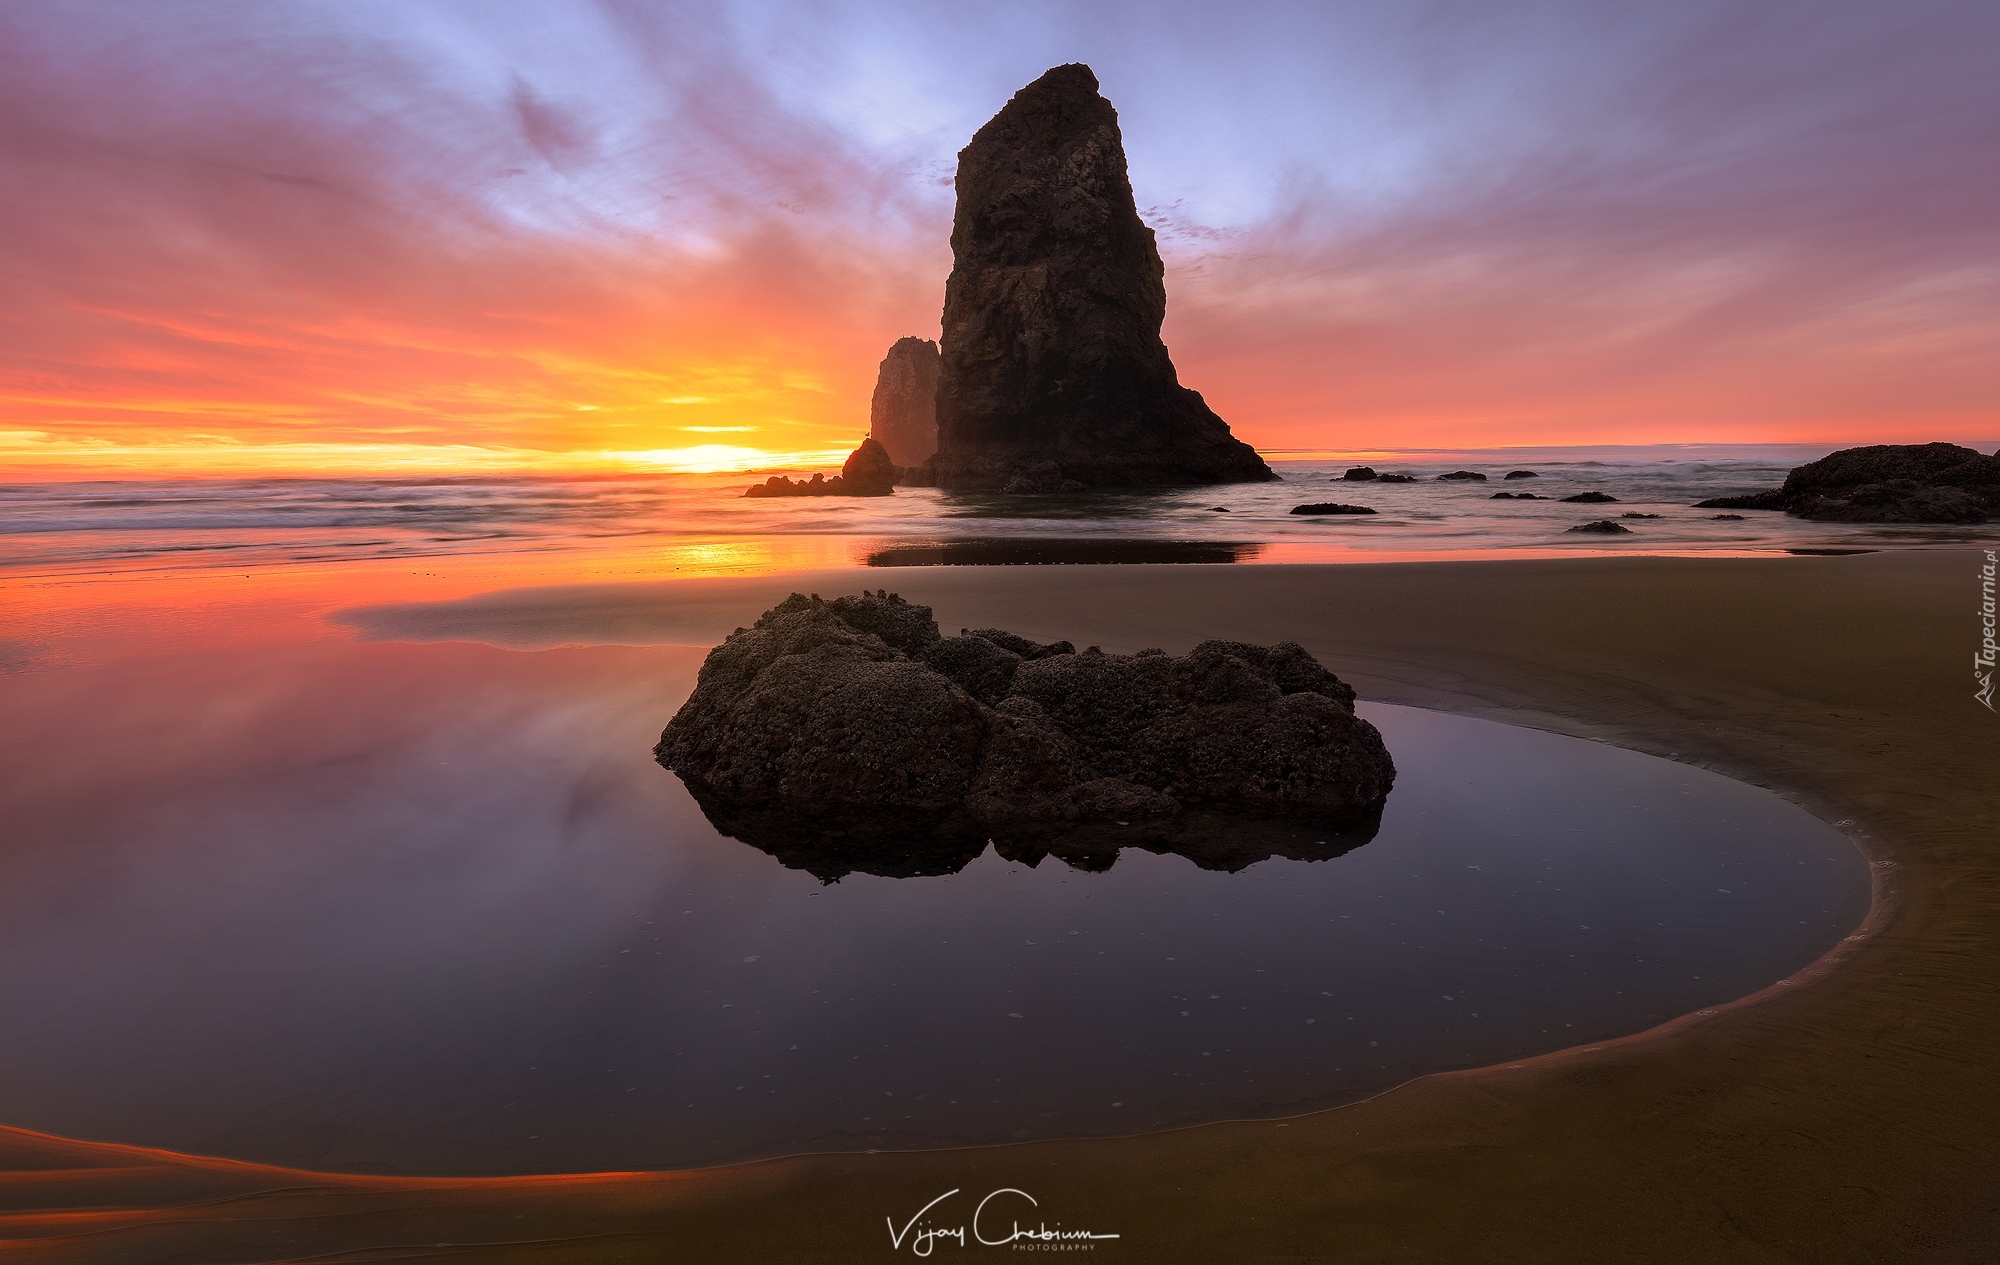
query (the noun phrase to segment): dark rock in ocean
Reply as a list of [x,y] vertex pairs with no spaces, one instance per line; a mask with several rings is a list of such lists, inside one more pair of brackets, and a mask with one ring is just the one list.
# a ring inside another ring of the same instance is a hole
[[939,351],[935,342],[911,336],[897,340],[881,363],[870,406],[870,436],[881,443],[895,465],[908,468],[922,465],[937,449],[936,393],[940,369]]
[[1500,492],[1492,495],[1489,499],[1539,500],[1550,498],[1531,493],[1520,493]]
[[772,476],[763,484],[753,485],[744,492],[745,497],[858,496],[884,496],[892,494],[898,473],[885,448],[876,439],[868,438],[847,458],[841,474],[829,479],[816,473],[807,481],[795,482],[786,476]]
[[848,489],[847,494],[855,496],[875,496],[892,494],[898,470],[885,445],[870,436],[844,462],[841,478]]
[[1537,471],[1526,470],[1514,470],[1506,473],[1503,477],[1508,480],[1514,480],[1540,477]]
[[1482,473],[1460,470],[1438,476],[1438,481],[1487,481],[1487,476]]
[[1717,521],[1744,521],[1744,516],[1736,514],[1718,514],[1711,517]]
[[1947,442],[1921,445],[1879,445],[1841,450],[1791,471],[1780,489],[1743,496],[1715,498],[1697,503],[1698,508],[1782,510],[1811,521],[1977,524],[2000,512],[2000,454],[1989,456]]
[[1632,534],[1630,529],[1617,522],[1608,519],[1595,521],[1566,529],[1570,532],[1577,532],[1603,534]]
[[1338,503],[1314,503],[1295,506],[1289,513],[1296,515],[1372,515],[1378,512],[1372,508]]
[[1697,508],[1725,508],[1782,511],[1787,508],[1784,498],[1777,489],[1758,493],[1712,498],[1693,504]]
[[1405,474],[1384,474],[1379,476],[1377,481],[1385,483],[1412,483],[1420,481],[1417,476]]
[[1559,499],[1565,503],[1616,503],[1618,498],[1600,491],[1592,490]]
[[[1094,855],[1126,845],[1200,851],[1208,826],[1190,836],[1180,822],[1185,810],[1316,823],[1319,847],[1344,828],[1347,846],[1371,833],[1394,779],[1394,766],[1375,729],[1354,715],[1354,692],[1299,646],[1208,641],[1179,658],[1154,649],[1127,656],[1041,643],[993,628],[942,638],[926,609],[881,591],[831,601],[795,594],[709,653],[692,694],[661,736],[655,758],[680,775],[717,828],[826,878],[860,867],[874,873],[948,873],[1003,834],[1010,847]],[[1248,825],[1223,852],[1239,859],[1257,851]]]
[[1086,65],[1055,67],[1015,96],[959,153],[952,273],[947,281],[937,405],[938,449],[915,479],[951,489],[1057,491],[1068,485],[1108,487],[1266,481],[1275,477],[1255,451],[1234,437],[1196,392],[1181,386],[1160,334],[1166,303],[1164,272],[1153,234],[1136,212],[1116,113]]
[[1211,508],[1211,512],[1222,512],[1227,513],[1232,512],[1229,507],[1217,506]]
[[1355,467],[1347,469],[1341,477],[1341,481],[1372,481],[1378,479],[1378,473],[1371,467]]
[[1621,514],[1621,518],[1626,519],[1660,519],[1662,515],[1655,513],[1646,513],[1633,511],[1629,511]]
[[751,498],[847,495],[844,482],[839,475],[828,481],[824,475],[815,473],[810,480],[795,482],[787,476],[772,476],[763,484],[751,485],[743,495]]

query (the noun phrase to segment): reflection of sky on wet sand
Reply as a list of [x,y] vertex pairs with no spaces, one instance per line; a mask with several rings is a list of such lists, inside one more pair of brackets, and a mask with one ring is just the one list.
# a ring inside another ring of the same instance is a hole
[[54,1132],[313,1165],[502,1171],[680,1164],[792,1149],[1116,1132],[1337,1101],[1433,1068],[1478,1064],[1612,1035],[1764,986],[1810,959],[1861,916],[1867,875],[1837,835],[1760,791],[1604,746],[1402,709],[1375,708],[1402,772],[1379,838],[1331,862],[1273,860],[1231,876],[1130,849],[1103,875],[982,857],[957,876],[912,881],[853,876],[832,887],[716,835],[647,748],[691,681],[700,651],[606,647],[518,653],[477,646],[322,641],[161,654],[6,679],[7,847],[0,869],[0,1121]]

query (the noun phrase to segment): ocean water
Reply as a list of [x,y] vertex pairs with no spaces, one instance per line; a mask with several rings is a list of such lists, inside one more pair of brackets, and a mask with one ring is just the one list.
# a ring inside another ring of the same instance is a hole
[[[1806,523],[1777,513],[1746,511],[1738,522],[1692,507],[1698,500],[1776,487],[1791,467],[1825,454],[1820,447],[1660,446],[1354,454],[1274,459],[1281,481],[1272,484],[1019,496],[900,489],[888,498],[744,499],[741,494],[759,475],[513,476],[128,480],[0,484],[0,577],[55,576],[121,570],[237,568],[320,562],[520,555],[618,556],[673,570],[715,573],[809,566],[1120,562],[1287,562],[1614,553],[1743,554],[1945,546],[1993,536],[1987,528]],[[1355,463],[1418,476],[1412,484],[1340,483],[1341,472]],[[1374,508],[1371,516],[1307,517],[1289,513],[1298,504],[1331,500]],[[1567,529],[1603,517],[1621,521],[1630,536],[1583,536]],[[1559,498],[1592,490],[1617,497],[1613,504],[1564,504]],[[1437,475],[1462,469],[1486,473],[1487,482],[1439,482]],[[1494,500],[1500,491],[1536,493],[1547,500]],[[1534,470],[1537,479],[1502,480],[1512,469]]]
[[[893,879],[860,865],[834,885],[716,831],[649,751],[714,637],[619,644],[618,630],[432,636],[379,613],[482,603],[550,584],[566,603],[626,580],[828,571],[868,583],[868,568],[980,564],[1317,562],[1616,554],[1771,554],[1958,545],[1981,530],[1807,524],[1769,513],[1724,522],[1692,501],[1771,487],[1818,451],[1670,449],[1294,455],[1267,485],[1012,497],[908,489],[880,499],[746,500],[747,475],[22,482],[0,487],[0,759],[0,1015],[0,1121],[75,1136],[334,1168],[507,1172],[714,1162],[800,1150],[946,1145],[1139,1131],[1347,1102],[1412,1076],[1617,1037],[1783,980],[1853,928],[1868,900],[1866,864],[1836,831],[1769,793],[1638,753],[1456,717],[1373,706],[1401,770],[1378,837],[1306,859],[1288,845],[1236,872],[1130,847],[1103,873],[1008,859],[997,845],[952,873]],[[1330,499],[1377,508],[1365,518],[1294,517],[1291,506]],[[1418,475],[1411,484],[1335,483],[1353,463]],[[1627,513],[1631,536],[1571,536],[1568,526]],[[1487,482],[1439,482],[1458,468],[1488,473]],[[1616,503],[1562,504],[1589,489]],[[688,595],[745,586],[703,579]]]

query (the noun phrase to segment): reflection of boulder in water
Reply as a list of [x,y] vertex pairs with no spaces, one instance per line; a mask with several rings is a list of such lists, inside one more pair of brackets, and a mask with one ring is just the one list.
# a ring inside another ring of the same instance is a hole
[[1395,774],[1378,732],[1353,714],[1353,691],[1293,642],[1270,647],[1212,640],[1177,658],[1155,649],[1125,656],[1036,642],[993,628],[941,638],[929,610],[880,591],[828,601],[796,594],[710,652],[692,695],[662,735],[655,757],[682,776],[719,829],[825,878],[841,873],[926,874],[959,869],[991,841],[1007,857],[1056,855],[1086,868],[1104,868],[1124,845],[1180,853],[1210,868],[1234,869],[1271,855],[1330,855],[1370,836]]
[[829,883],[854,872],[886,877],[933,876],[957,872],[986,849],[989,840],[961,821],[955,823],[923,811],[827,805],[781,797],[750,803],[732,802],[693,778],[682,778],[695,800],[717,831],[767,853],[789,868],[803,870]]
[[717,832],[761,850],[785,865],[832,883],[852,873],[894,878],[937,876],[959,872],[990,847],[1003,859],[1034,867],[1050,856],[1086,873],[1110,870],[1123,848],[1183,856],[1204,870],[1233,873],[1273,857],[1310,861],[1333,859],[1373,839],[1379,828],[1381,806],[1345,818],[1314,823],[1191,811],[1160,819],[1029,828],[987,828],[960,811],[943,818],[918,811],[827,806],[787,798],[746,805],[723,800],[696,780],[683,780]]
[[1371,841],[1380,828],[1381,805],[1369,810],[1344,819],[1315,823],[1191,811],[1164,822],[1134,823],[1125,828],[1114,823],[1094,823],[1049,837],[995,837],[995,849],[1001,857],[1033,866],[1050,855],[1079,870],[1098,872],[1110,869],[1122,848],[1137,848],[1157,854],[1183,856],[1201,869],[1233,873],[1273,857],[1305,861],[1329,860]]

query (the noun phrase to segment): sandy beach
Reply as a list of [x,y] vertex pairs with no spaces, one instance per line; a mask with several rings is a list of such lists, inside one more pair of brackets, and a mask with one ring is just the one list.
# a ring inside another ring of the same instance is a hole
[[1973,701],[1968,659],[1978,643],[1975,549],[1837,557],[1584,559],[1323,566],[1133,566],[910,568],[518,590],[447,603],[368,608],[337,617],[366,639],[479,641],[524,651],[563,645],[709,645],[792,589],[828,594],[882,586],[934,607],[942,628],[988,625],[1125,652],[1155,645],[1177,653],[1205,637],[1301,642],[1368,699],[1454,711],[1598,740],[1706,767],[1776,790],[1850,833],[1876,866],[1876,903],[1865,925],[1820,963],[1751,997],[1620,1040],[1509,1065],[1423,1078],[1366,1102],[1287,1121],[1223,1124],[1123,1139],[928,1152],[814,1156],[694,1172],[462,1180],[315,1174],[0,1129],[0,1248],[19,1261],[394,1259],[423,1255],[499,1260],[861,1260],[895,1251],[888,1233],[946,1191],[1028,1190],[1047,1222],[1120,1236],[1096,1251],[1143,1261],[1981,1261],[2000,1231],[2000,1098],[1991,1093],[1992,1052],[2000,1041],[2000,863],[1995,857],[2000,720]]

